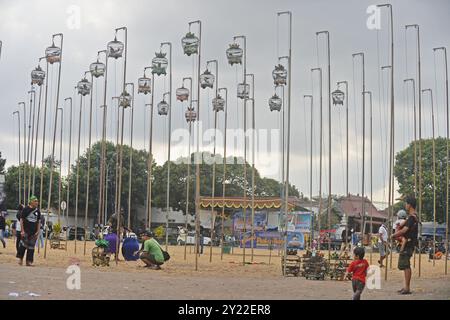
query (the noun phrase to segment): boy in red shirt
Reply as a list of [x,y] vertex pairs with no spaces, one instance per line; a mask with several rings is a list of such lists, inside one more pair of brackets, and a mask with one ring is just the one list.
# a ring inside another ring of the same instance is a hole
[[363,247],[356,247],[354,250],[354,261],[350,265],[347,270],[344,278],[347,278],[348,273],[352,273],[352,280],[353,296],[353,300],[360,300],[360,298],[365,286],[367,271],[369,267],[368,261],[364,259],[365,251]]

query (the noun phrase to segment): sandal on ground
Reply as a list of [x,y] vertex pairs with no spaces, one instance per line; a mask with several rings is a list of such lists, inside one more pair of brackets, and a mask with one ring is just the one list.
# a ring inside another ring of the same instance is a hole
[[404,295],[408,295],[413,293],[411,291],[407,291],[403,289],[399,291],[399,294]]

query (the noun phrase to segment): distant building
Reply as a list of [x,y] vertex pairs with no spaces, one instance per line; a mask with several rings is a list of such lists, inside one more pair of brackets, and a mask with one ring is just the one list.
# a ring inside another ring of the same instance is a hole
[[[353,195],[349,194],[348,196],[340,197],[335,200],[334,204],[334,208],[337,214],[341,216],[345,214],[347,218],[349,228],[353,228],[357,232],[362,232],[364,228],[365,233],[376,233],[379,227],[387,218],[387,214],[383,211],[379,211],[370,201],[366,196],[364,199],[364,216],[362,213],[362,204],[363,198],[358,195]],[[371,231],[371,221],[373,227]]]

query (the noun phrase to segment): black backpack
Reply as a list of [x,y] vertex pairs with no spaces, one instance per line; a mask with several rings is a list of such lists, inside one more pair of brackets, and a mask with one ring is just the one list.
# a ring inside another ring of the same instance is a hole
[[161,249],[163,254],[164,260],[164,261],[168,261],[170,258],[170,256],[168,252],[166,251]]

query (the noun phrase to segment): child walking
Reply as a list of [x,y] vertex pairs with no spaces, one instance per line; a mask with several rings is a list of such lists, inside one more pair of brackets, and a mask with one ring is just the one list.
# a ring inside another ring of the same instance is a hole
[[347,278],[348,273],[352,273],[352,282],[353,296],[353,300],[360,300],[362,292],[363,292],[365,285],[367,272],[369,265],[366,259],[364,259],[365,251],[363,247],[356,247],[354,250],[354,261],[350,265],[347,270],[344,278]]

